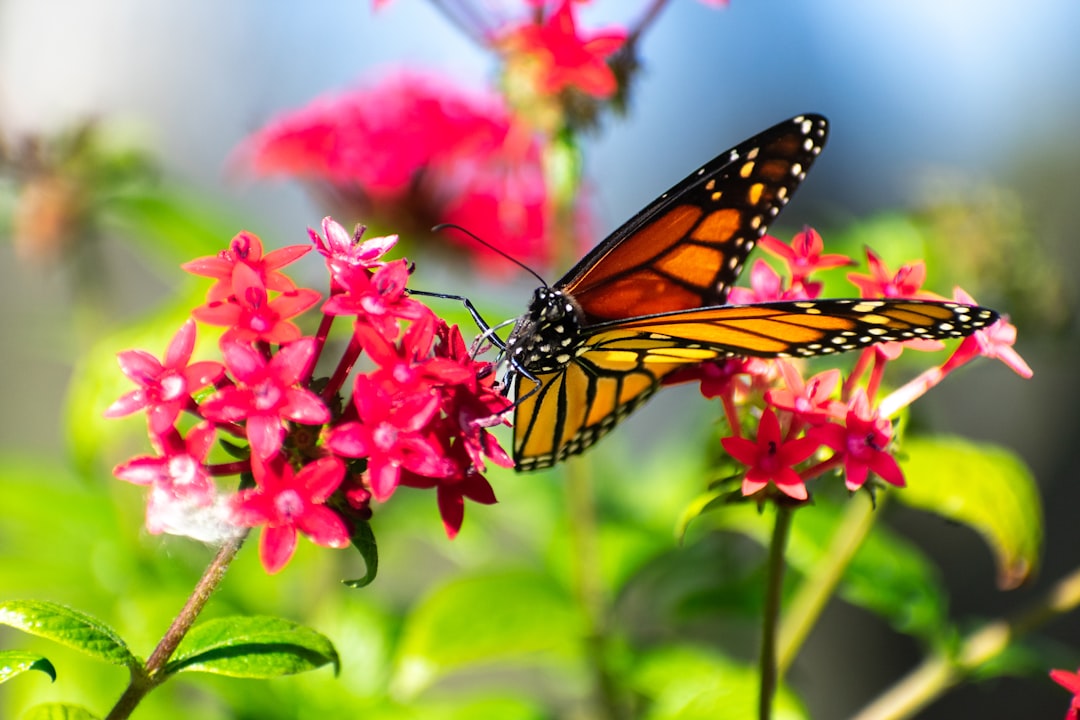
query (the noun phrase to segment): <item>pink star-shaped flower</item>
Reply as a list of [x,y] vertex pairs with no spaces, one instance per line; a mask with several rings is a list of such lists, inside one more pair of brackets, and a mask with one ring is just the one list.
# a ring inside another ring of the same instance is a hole
[[329,422],[330,412],[319,397],[298,384],[309,373],[316,346],[314,338],[306,337],[282,347],[268,362],[262,354],[248,346],[233,342],[222,343],[222,350],[229,372],[237,381],[237,385],[224,388],[199,405],[203,416],[213,421],[235,423],[243,421],[253,456],[266,459],[279,451],[285,432],[284,422],[290,421],[317,426]]
[[339,515],[324,504],[341,483],[344,476],[344,465],[338,457],[329,456],[310,462],[297,472],[278,455],[268,461],[253,457],[252,470],[256,486],[239,492],[233,504],[234,520],[240,525],[251,527],[263,526],[259,547],[260,560],[268,573],[276,573],[285,566],[295,551],[298,532],[302,532],[318,545],[333,548],[343,548],[349,544],[349,530]]
[[500,42],[513,55],[530,63],[539,90],[544,93],[555,94],[568,87],[573,87],[587,94],[600,98],[610,97],[617,90],[617,79],[605,60],[625,43],[627,35],[623,30],[609,30],[587,37],[578,34],[571,0],[563,0],[542,24],[528,23],[519,26],[504,34]]
[[273,299],[269,298],[266,286],[256,270],[245,264],[238,264],[231,275],[232,293],[225,301],[211,301],[194,309],[191,316],[207,324],[229,328],[222,339],[227,341],[246,342],[262,341],[275,344],[286,344],[301,336],[300,328],[289,320],[315,305],[322,296],[317,291],[306,288],[293,289],[281,293]]
[[233,238],[228,248],[217,255],[198,258],[182,265],[183,269],[193,274],[216,279],[216,283],[208,291],[207,302],[224,301],[235,292],[233,274],[237,267],[244,266],[254,272],[268,290],[283,292],[294,290],[295,286],[291,279],[279,270],[310,251],[310,247],[302,245],[286,246],[265,254],[260,238],[252,233],[242,231]]
[[726,452],[748,467],[742,485],[743,496],[749,496],[764,488],[771,482],[783,493],[797,500],[805,500],[809,497],[803,481],[793,467],[813,455],[820,443],[813,438],[804,437],[784,442],[779,421],[773,410],[767,409],[762,413],[756,442],[742,437],[726,437],[721,439],[721,443]]
[[823,254],[824,244],[820,234],[808,227],[794,236],[791,244],[789,245],[770,235],[763,236],[758,243],[760,248],[784,261],[792,277],[793,284],[805,282],[809,275],[815,271],[854,264],[848,256],[839,254]]
[[843,424],[830,423],[816,427],[809,433],[819,442],[829,447],[843,457],[846,487],[852,491],[858,490],[866,481],[871,471],[890,484],[901,487],[905,485],[902,472],[895,459],[886,449],[892,439],[892,426],[888,419],[880,416],[877,411],[871,409],[865,392],[861,388],[853,394]]
[[[1013,346],[1017,337],[1017,328],[1009,323],[1007,317],[1003,317],[988,327],[984,328],[965,338],[941,368],[942,372],[946,373],[966,363],[975,357],[980,356],[999,359],[1021,377],[1028,378],[1033,377],[1033,370],[1016,351]],[[953,299],[957,302],[974,306],[974,300],[962,289],[954,288]]]
[[146,410],[151,434],[159,436],[171,429],[180,413],[191,401],[191,392],[216,382],[224,373],[224,366],[214,361],[202,361],[189,365],[195,342],[195,323],[188,319],[170,342],[162,362],[144,351],[133,350],[121,352],[118,356],[121,371],[141,387],[127,393],[113,403],[104,413],[105,417],[113,418],[125,416],[139,410]]

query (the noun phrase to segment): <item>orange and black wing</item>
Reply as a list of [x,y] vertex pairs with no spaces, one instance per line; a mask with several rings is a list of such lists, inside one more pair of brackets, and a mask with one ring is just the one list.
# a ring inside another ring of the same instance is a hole
[[538,375],[536,381],[519,375],[516,391],[521,400],[517,408],[513,454],[519,471],[545,468],[587,449],[654,393],[665,376],[687,365],[733,356],[802,357],[845,352],[881,342],[964,337],[998,319],[993,310],[947,302],[889,299],[885,300],[819,300],[702,308],[608,323],[593,328],[575,358],[563,369]]
[[808,114],[780,123],[715,158],[654,201],[592,250],[555,287],[574,298],[589,324],[700,307],[722,305],[747,256],[770,223],[790,198],[826,142],[827,122],[822,116]]

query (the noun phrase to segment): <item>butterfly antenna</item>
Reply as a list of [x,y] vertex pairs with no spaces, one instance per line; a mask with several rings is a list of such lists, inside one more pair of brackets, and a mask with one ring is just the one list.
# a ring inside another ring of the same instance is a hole
[[475,241],[501,256],[523,269],[538,280],[544,287],[548,287],[547,281],[531,268],[516,258],[512,256],[503,250],[484,240],[475,234],[463,227],[453,223],[442,223],[434,226],[431,230],[433,233],[448,229],[457,230],[471,238]]

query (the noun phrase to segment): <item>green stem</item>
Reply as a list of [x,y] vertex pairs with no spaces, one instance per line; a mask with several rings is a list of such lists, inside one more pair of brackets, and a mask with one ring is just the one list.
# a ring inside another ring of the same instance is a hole
[[966,678],[981,666],[997,657],[1008,648],[1011,642],[1054,619],[1080,606],[1080,567],[1056,584],[1042,601],[1032,608],[1012,618],[996,620],[986,624],[965,638],[955,658],[938,652],[928,657],[917,667],[860,712],[854,720],[892,720],[911,717],[946,691]]
[[145,696],[168,677],[164,672],[167,663],[221,581],[230,564],[245,540],[247,532],[225,543],[209,565],[182,609],[156,647],[144,667],[133,668],[131,681],[120,698],[105,720],[124,720],[130,715]]
[[760,658],[760,673],[761,679],[759,709],[759,720],[767,720],[771,717],[772,703],[780,678],[780,670],[777,662],[776,634],[780,613],[785,565],[785,552],[793,515],[793,507],[778,504],[776,519],[770,544],[766,571],[767,581],[763,615],[763,623]]
[[[841,579],[843,574],[871,528],[876,517],[875,510],[871,503],[857,496],[848,503],[843,517],[821,559],[803,581],[788,607],[779,631],[778,670],[782,676],[790,666]],[[878,493],[878,504],[882,503],[886,493]]]
[[593,679],[593,688],[598,710],[598,717],[615,720],[621,716],[615,683],[607,664],[607,604],[601,580],[600,557],[597,539],[597,522],[591,477],[587,463],[579,459],[567,463],[565,471],[570,543],[570,554],[573,564],[573,579],[577,600],[585,618],[586,632],[586,653]]

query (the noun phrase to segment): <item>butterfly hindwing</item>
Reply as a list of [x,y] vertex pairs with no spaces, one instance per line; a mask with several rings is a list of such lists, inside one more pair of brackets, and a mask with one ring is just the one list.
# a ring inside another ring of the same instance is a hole
[[594,323],[662,312],[723,304],[746,258],[773,218],[786,204],[823,147],[827,136],[827,121],[819,115],[804,115],[774,126],[717,157],[657,199],[604,240],[555,286],[575,298],[587,321]]
[[[544,468],[585,450],[652,395],[666,376],[684,366],[735,356],[776,357],[811,356],[845,352],[881,342],[962,337],[996,320],[994,311],[954,303],[891,299],[883,300],[817,300],[703,308],[613,322],[594,327],[572,363],[562,371],[542,374],[540,387],[519,406],[514,449],[521,470]],[[518,397],[534,388],[532,380],[519,378]]]

